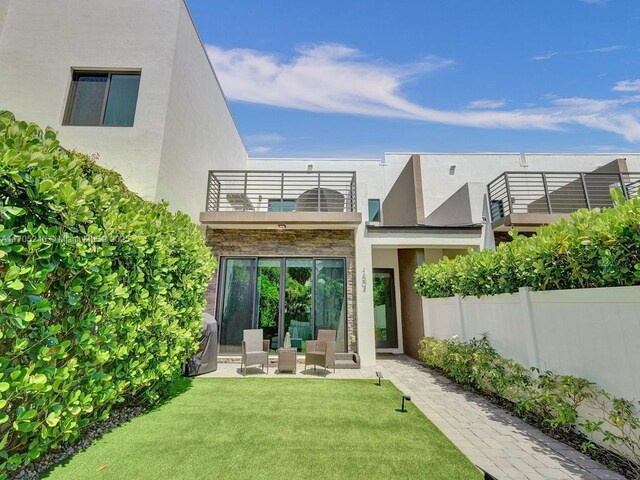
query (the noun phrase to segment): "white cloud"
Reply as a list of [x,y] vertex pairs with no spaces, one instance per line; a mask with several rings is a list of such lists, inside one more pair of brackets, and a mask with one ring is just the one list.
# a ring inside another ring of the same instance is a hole
[[444,110],[414,103],[404,96],[402,91],[406,84],[418,77],[452,66],[453,60],[429,56],[411,64],[395,65],[369,59],[356,49],[337,44],[320,44],[299,49],[293,57],[287,58],[250,49],[224,49],[209,44],[207,50],[227,96],[233,100],[318,112],[354,114],[388,118],[398,118],[461,126],[483,128],[538,129],[560,130],[573,125],[578,125],[618,133],[631,142],[640,142],[640,115],[635,97],[619,98],[615,100],[546,98],[546,106],[495,111],[489,108],[477,109]]
[[285,140],[285,138],[279,134],[275,133],[266,133],[262,134],[256,134],[244,136],[244,140],[248,143],[259,143],[263,142],[272,143],[276,143],[281,142]]
[[254,154],[264,154],[272,151],[275,145],[284,142],[285,138],[281,135],[277,133],[262,133],[260,134],[255,134],[247,135],[243,137],[249,153]]
[[264,154],[270,152],[272,149],[272,147],[266,146],[250,146],[249,148],[248,146],[249,153],[254,154]]
[[640,92],[640,78],[635,80],[625,80],[617,82],[612,89],[613,91],[620,92]]
[[544,60],[548,60],[558,56],[569,56],[583,54],[606,53],[610,53],[624,48],[624,45],[610,45],[612,46],[601,47],[592,49],[571,51],[561,51],[549,52],[545,54],[538,55],[528,58],[531,60],[540,61]]
[[507,105],[507,102],[503,100],[480,99],[469,102],[467,106],[468,109],[495,109],[503,107]]

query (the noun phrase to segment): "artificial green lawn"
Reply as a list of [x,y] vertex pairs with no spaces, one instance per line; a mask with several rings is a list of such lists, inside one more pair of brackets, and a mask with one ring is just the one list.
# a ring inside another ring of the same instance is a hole
[[243,379],[197,379],[190,382],[186,390],[158,408],[109,433],[89,448],[53,470],[45,478],[63,480],[115,479],[119,480],[160,479],[200,480],[205,479],[283,479],[431,479],[481,479],[480,473],[417,408],[409,404],[407,413],[398,412],[401,394],[388,380],[379,387],[371,380],[272,379],[247,378]]

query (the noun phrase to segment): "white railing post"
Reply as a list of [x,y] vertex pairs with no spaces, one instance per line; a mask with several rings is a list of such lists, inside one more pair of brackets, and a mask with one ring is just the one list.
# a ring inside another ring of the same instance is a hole
[[542,366],[540,356],[534,316],[532,308],[530,295],[531,291],[531,287],[520,287],[518,292],[520,297],[520,301],[523,318],[525,318],[529,326],[529,332],[530,344],[534,358],[533,358],[535,367],[541,370]]

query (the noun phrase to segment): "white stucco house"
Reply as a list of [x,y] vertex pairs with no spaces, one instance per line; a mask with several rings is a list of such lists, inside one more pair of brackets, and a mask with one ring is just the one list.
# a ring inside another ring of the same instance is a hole
[[376,351],[417,355],[417,340],[424,335],[422,301],[412,288],[414,270],[419,264],[496,246],[514,226],[525,233],[578,209],[610,205],[608,191],[615,186],[632,195],[639,187],[640,153],[384,153],[378,158],[249,158],[184,0],[59,0],[5,0],[0,3],[0,110],[10,110],[19,118],[55,127],[64,146],[99,155],[99,163],[120,173],[129,187],[151,201],[167,200],[172,209],[184,211],[206,229],[206,240],[221,263],[208,292],[208,310],[219,319],[221,353],[237,354],[243,328],[261,327],[274,350],[288,333],[299,350],[323,328],[336,329],[342,366],[375,364]]

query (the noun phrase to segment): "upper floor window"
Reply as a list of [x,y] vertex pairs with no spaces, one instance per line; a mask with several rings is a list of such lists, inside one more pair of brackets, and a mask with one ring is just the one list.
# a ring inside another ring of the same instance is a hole
[[369,222],[381,222],[381,217],[380,200],[378,199],[368,199],[368,218]]
[[490,205],[491,220],[494,221],[504,217],[504,208],[502,200],[491,200]]
[[133,126],[140,80],[140,72],[96,72],[74,71],[63,125],[92,126]]

